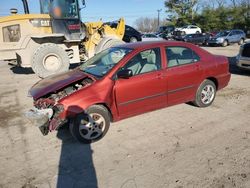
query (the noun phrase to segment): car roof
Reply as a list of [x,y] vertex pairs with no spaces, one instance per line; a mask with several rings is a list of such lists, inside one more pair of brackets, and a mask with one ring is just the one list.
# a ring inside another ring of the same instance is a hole
[[163,41],[147,41],[132,43],[128,43],[120,45],[117,46],[119,47],[123,47],[133,49],[139,49],[139,50],[141,49],[154,47],[163,46],[176,46],[185,44],[185,45],[188,43],[177,41],[167,41],[161,40]]

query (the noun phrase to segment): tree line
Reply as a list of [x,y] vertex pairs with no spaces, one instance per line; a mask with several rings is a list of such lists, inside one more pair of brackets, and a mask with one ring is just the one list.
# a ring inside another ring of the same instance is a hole
[[[226,29],[241,29],[246,32],[250,32],[250,0],[196,0],[165,0],[164,3],[167,16],[167,20],[160,24],[168,25],[172,24],[178,27],[189,24],[195,24],[202,28],[203,32],[214,31],[218,31]],[[140,24],[146,18],[140,18],[136,20],[135,24],[138,29],[143,29]],[[155,30],[157,27],[155,23],[154,26],[151,26],[151,31]],[[144,26],[149,26],[151,22],[149,21]],[[152,20],[153,19],[147,18],[148,20]]]

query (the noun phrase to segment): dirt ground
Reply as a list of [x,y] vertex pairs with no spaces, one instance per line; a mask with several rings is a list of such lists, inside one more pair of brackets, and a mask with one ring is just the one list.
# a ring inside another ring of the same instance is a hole
[[23,113],[32,106],[32,99],[27,96],[29,87],[39,80],[30,70],[22,70],[18,68],[12,68],[5,62],[0,62],[0,188],[48,188],[60,187],[71,188],[95,187],[106,188],[187,188],[232,188],[250,188],[250,77],[250,72],[244,72],[237,69],[234,64],[235,58],[239,49],[239,45],[233,45],[225,48],[219,47],[206,47],[208,51],[230,57],[232,77],[229,86],[218,93],[213,105],[208,108],[200,109],[187,104],[183,104],[160,110],[124,120],[113,124],[105,138],[98,142],[90,145],[81,145],[72,139],[67,129],[52,133],[45,137],[29,121],[24,118]]

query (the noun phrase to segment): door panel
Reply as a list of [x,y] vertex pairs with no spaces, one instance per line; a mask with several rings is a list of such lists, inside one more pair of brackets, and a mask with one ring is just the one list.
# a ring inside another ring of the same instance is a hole
[[167,104],[166,99],[166,82],[164,74],[164,70],[161,69],[162,65],[161,61],[162,57],[161,53],[160,48],[155,48],[151,49],[148,49],[140,52],[128,61],[120,70],[125,70],[127,69],[131,71],[133,76],[126,79],[119,79],[116,81],[114,89],[115,89],[116,102],[118,111],[120,117],[123,118],[138,114],[165,106]]
[[200,82],[201,72],[200,66],[198,62],[196,63],[186,65],[173,67],[168,69],[166,75],[168,89],[168,93],[167,97],[168,105],[172,105],[181,103],[193,100],[198,87]]
[[198,87],[201,82],[202,75],[203,73],[199,56],[191,49],[186,47],[178,46],[173,47],[167,47],[166,50],[167,59],[168,63],[168,67],[166,72],[167,88],[168,91],[167,96],[168,105],[172,105],[181,103],[194,100],[195,95]]
[[128,79],[120,79],[116,81],[115,86],[115,92],[116,100],[119,116],[122,118],[142,113],[148,111],[160,108],[166,106],[167,97],[166,96],[166,81],[164,78],[163,72],[162,70],[156,71],[134,76]]

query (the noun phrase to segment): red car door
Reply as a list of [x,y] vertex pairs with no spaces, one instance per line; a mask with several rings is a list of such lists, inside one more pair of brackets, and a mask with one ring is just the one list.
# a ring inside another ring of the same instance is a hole
[[142,113],[166,106],[166,81],[164,77],[163,71],[161,68],[161,57],[160,48],[154,48],[156,49],[151,49],[140,52],[129,61],[127,63],[122,69],[129,69],[133,71],[133,76],[127,79],[117,79],[115,85],[114,90],[118,112],[120,117],[123,118]]
[[200,59],[198,55],[194,51],[189,48],[179,46],[181,47],[166,47],[167,63],[167,69],[166,73],[168,96],[167,95],[168,105],[172,105],[190,101],[194,100],[196,93],[197,89],[201,83],[203,72],[200,65]]

